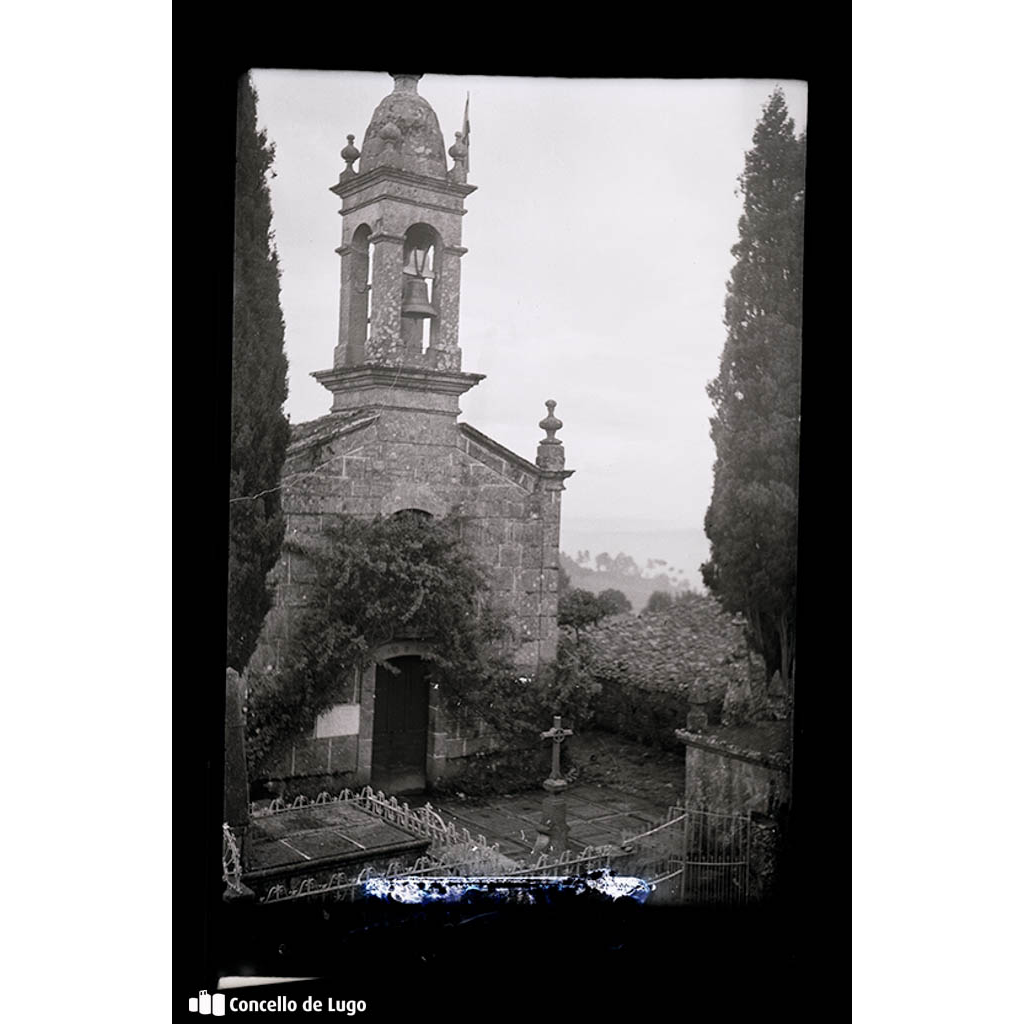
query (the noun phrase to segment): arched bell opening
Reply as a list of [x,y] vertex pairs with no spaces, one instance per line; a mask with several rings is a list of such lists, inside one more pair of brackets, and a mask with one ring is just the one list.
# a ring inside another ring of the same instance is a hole
[[369,336],[369,323],[371,314],[372,290],[372,244],[368,241],[372,230],[364,223],[356,229],[351,240],[349,259],[350,263],[348,287],[350,291],[349,304],[348,344],[346,358],[347,365],[357,365],[365,361],[366,342]]
[[419,223],[411,226],[405,234],[403,257],[403,286],[401,316],[402,337],[407,349],[417,355],[422,355],[424,350],[424,321],[430,322],[429,339],[432,344],[438,321],[438,312],[435,300],[436,262],[440,244],[438,233],[427,224]]

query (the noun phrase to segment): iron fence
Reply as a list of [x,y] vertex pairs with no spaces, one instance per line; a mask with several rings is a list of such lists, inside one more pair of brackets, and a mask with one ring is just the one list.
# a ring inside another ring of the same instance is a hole
[[701,808],[671,807],[663,820],[644,832],[623,838],[621,853],[611,865],[618,873],[636,875],[653,883],[656,888],[649,902],[673,904],[742,904],[749,901],[751,894],[750,878],[752,825],[750,814],[721,813]]
[[[654,884],[651,903],[730,905],[747,903],[763,897],[774,863],[770,856],[772,833],[754,825],[751,814],[722,813],[703,808],[670,807],[663,820],[641,834],[625,835],[621,843],[565,851],[557,856],[542,854],[525,864],[501,853],[499,845],[443,819],[429,804],[415,809],[367,786],[361,791],[344,790],[336,797],[324,792],[313,800],[300,796],[289,804],[278,798],[266,809],[252,811],[255,818],[337,801],[350,802],[409,832],[432,839],[428,851],[411,866],[392,861],[384,871],[366,865],[355,875],[337,872],[324,882],[306,878],[296,886],[274,885],[261,898],[261,902],[271,903],[316,897],[343,900],[361,899],[368,878],[413,875],[422,877],[499,875],[524,879],[532,875],[568,877],[606,868],[621,876],[634,875]],[[226,883],[236,887],[240,878],[237,844],[225,825],[224,872]]]

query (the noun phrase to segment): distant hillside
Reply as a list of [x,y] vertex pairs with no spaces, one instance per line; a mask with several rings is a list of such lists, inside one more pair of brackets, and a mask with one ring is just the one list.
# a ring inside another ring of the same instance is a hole
[[[674,594],[683,592],[686,588],[673,583],[667,573],[659,572],[648,576],[617,571],[613,568],[600,571],[580,565],[562,551],[560,555],[561,568],[568,574],[572,586],[597,594],[607,589],[620,590],[631,602],[634,614],[643,610],[653,592],[662,591]],[[619,555],[620,567],[625,556]]]
[[[710,553],[708,541],[701,527],[681,528],[662,523],[640,523],[623,520],[582,519],[566,516],[561,523],[561,547],[578,565],[591,570],[599,568],[595,563],[601,553],[613,555],[617,552],[629,553],[646,577],[662,573],[675,578],[681,587],[684,578],[695,592],[704,592],[699,566],[708,559]],[[661,565],[648,569],[648,561],[660,561]]]

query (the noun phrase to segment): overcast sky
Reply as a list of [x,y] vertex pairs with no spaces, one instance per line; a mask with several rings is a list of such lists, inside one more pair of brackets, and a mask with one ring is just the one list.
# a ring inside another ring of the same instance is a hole
[[[573,550],[575,530],[701,527],[711,493],[714,452],[708,433],[712,409],[704,387],[715,375],[725,336],[723,304],[742,201],[734,192],[761,108],[776,84],[783,86],[798,132],[806,122],[806,85],[772,80],[576,80],[423,76],[417,89],[437,112],[447,149],[461,123],[467,90],[471,95],[470,183],[479,187],[465,202],[460,337],[464,370],[488,376],[461,399],[462,419],[533,461],[546,399],[556,399],[568,467],[576,470],[563,496],[563,549]],[[338,332],[340,201],[328,191],[345,165],[338,154],[350,132],[360,147],[373,110],[394,84],[387,74],[261,70],[254,72],[260,124],[276,147],[272,196],[290,374],[287,409],[294,424],[328,412],[331,395],[308,374],[330,366]]]

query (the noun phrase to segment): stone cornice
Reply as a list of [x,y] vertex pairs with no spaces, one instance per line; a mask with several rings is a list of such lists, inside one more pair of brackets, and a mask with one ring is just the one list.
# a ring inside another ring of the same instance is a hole
[[476,190],[478,186],[453,182],[395,168],[381,166],[365,173],[357,173],[352,177],[330,187],[330,191],[342,198],[352,195],[371,185],[384,181],[393,181],[432,190],[440,193],[464,198]]
[[538,468],[538,472],[541,478],[553,480],[566,480],[574,474],[575,470],[550,470]]
[[346,216],[366,207],[383,200],[395,203],[412,206],[418,208],[429,209],[452,215],[465,216],[467,212],[465,209],[446,206],[428,201],[383,193],[378,193],[367,199],[343,208],[338,211],[339,215]]
[[369,390],[375,388],[395,388],[452,395],[461,395],[484,379],[486,375],[436,370],[417,367],[399,367],[370,364],[363,364],[358,366],[338,368],[312,372],[311,376],[332,392]]
[[711,735],[691,732],[685,729],[676,729],[675,736],[687,746],[692,746],[721,756],[782,770],[789,768],[789,759],[784,753],[776,752],[769,753],[743,749]]

